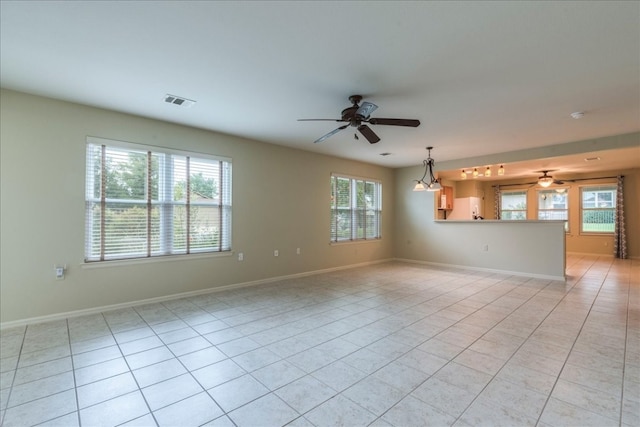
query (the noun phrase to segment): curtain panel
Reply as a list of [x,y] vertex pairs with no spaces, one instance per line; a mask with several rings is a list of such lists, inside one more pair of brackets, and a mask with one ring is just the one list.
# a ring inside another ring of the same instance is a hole
[[627,258],[626,233],[625,226],[624,203],[624,193],[623,188],[624,176],[617,176],[617,182],[616,205],[615,212],[614,249],[614,254],[616,258],[625,259]]

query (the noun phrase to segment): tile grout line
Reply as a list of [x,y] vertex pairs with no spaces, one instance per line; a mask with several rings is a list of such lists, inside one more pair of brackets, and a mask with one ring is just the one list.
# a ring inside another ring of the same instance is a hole
[[[585,325],[604,284],[605,276],[598,288],[598,291],[594,297],[592,302],[579,330],[577,332],[570,349],[566,356],[562,366],[556,377],[553,385],[536,421],[536,425],[539,425],[543,414],[555,389],[570,356],[575,346],[575,344],[580,336]],[[581,277],[571,288],[572,291],[580,282],[593,266],[593,263],[590,266]],[[607,270],[607,275],[611,268],[611,263]],[[568,402],[564,402],[573,406],[577,406]],[[566,298],[567,294],[562,299]],[[581,408],[583,410],[587,410],[582,408]]]
[[[133,373],[133,369],[132,369],[123,352],[119,342],[118,342],[112,329],[107,320],[104,316],[104,313],[100,313],[113,337],[117,347],[128,369],[130,374],[138,388],[138,390],[144,401],[151,415],[153,420],[157,426],[159,425],[143,392],[137,379]],[[123,396],[130,393],[125,393],[125,394],[111,398],[106,401],[111,400]],[[141,417],[134,418],[134,420],[140,418],[144,416],[143,414]],[[125,420],[124,423],[128,422],[133,420]],[[139,315],[135,309],[133,306],[133,310]],[[105,402],[101,402],[96,404],[97,405]],[[80,414],[80,409],[78,411]]]
[[[350,313],[348,316],[339,318],[322,325],[323,326],[332,324],[348,318],[352,318],[356,317],[362,313],[369,311],[380,311],[386,315],[384,317],[374,318],[370,322],[355,327],[349,331],[336,336],[332,336],[332,338],[319,344],[315,344],[310,347],[288,356],[283,357],[278,354],[280,361],[288,361],[288,358],[305,351],[318,347],[324,343],[344,336],[350,333],[360,330],[378,322],[394,318],[402,313],[409,312],[418,305],[440,298],[448,294],[464,288],[470,284],[465,283],[436,296],[431,296],[427,299],[418,303],[408,306],[401,304],[399,310],[394,306],[393,308],[381,311],[379,306],[385,306],[395,301],[404,300],[412,295],[421,294],[412,287],[413,292],[408,295],[404,294],[398,294],[399,296],[395,298],[396,291],[390,288],[392,282],[386,282],[370,288],[366,283],[358,283],[356,287],[360,289],[357,292],[346,294],[342,297],[347,297],[368,292],[375,292],[375,290],[381,291],[383,295],[394,294],[393,299],[377,306],[372,306],[362,305],[365,309],[361,312],[355,313]],[[309,318],[353,304],[357,304],[381,296],[379,295],[360,299],[359,301],[347,302],[339,307],[326,307],[326,310],[316,312],[315,307],[322,307],[324,302],[322,297],[319,302],[316,298],[305,301],[305,305],[299,305],[294,302],[289,302],[284,305],[282,313],[276,312],[267,315],[268,318],[276,318],[280,316],[287,321],[275,324],[264,331],[275,329],[298,322],[300,320]],[[509,279],[510,276],[506,276],[498,282],[487,285],[483,284],[482,288],[475,292],[445,306],[439,307],[437,311],[429,313],[421,318],[396,329],[398,324],[389,323],[381,324],[385,331],[392,331],[372,342],[365,345],[357,344],[358,348],[350,353],[342,356],[334,361],[339,361],[358,351],[363,349],[392,335],[396,332],[403,330],[418,322],[425,320],[430,316],[436,315],[452,306],[457,304],[477,294],[487,291],[493,287],[499,286]],[[579,287],[582,279],[587,275],[589,270],[594,267],[593,263],[589,268],[582,273],[579,280],[575,281],[568,290],[567,289],[561,299],[555,303],[553,307],[545,317],[541,319],[535,329],[531,332],[511,355],[502,365],[500,369],[494,374],[488,384],[501,372],[504,367],[514,356],[519,349],[530,340],[531,336],[537,332],[549,316],[553,315],[559,304],[566,300],[577,287]],[[497,323],[493,324],[493,326],[476,339],[448,361],[444,366],[429,375],[429,377],[419,385],[411,389],[414,390],[430,378],[434,376],[440,370],[451,363],[460,353],[469,349],[476,342],[484,337],[488,333],[504,322],[519,309],[525,305],[534,298],[549,289],[552,284],[549,284],[539,289],[516,307],[514,308]],[[588,312],[587,312],[580,328],[576,334],[572,344],[566,356],[562,367],[560,371],[557,375],[553,386],[538,417],[538,425],[545,408],[565,366],[572,351],[591,314],[599,296],[604,289],[604,285],[605,277],[598,287],[598,290],[594,297]],[[160,337],[160,333],[156,331],[153,327],[161,324],[170,322],[172,320],[162,321],[152,326],[148,321],[144,319],[134,307],[133,310],[140,318],[143,323],[138,326],[127,329],[121,332],[132,331],[140,327],[147,326],[152,332],[153,336],[159,339],[162,344],[185,369],[207,394],[209,393],[192,374],[191,370],[186,368],[186,366],[174,352]],[[416,349],[425,342],[435,338],[440,334],[457,325],[464,321],[470,316],[481,311],[487,307],[495,303],[496,301],[517,291],[519,283],[514,285],[511,289],[494,298],[492,302],[485,304],[478,308],[472,307],[474,311],[468,313],[463,317],[459,319],[435,335],[431,336],[422,342],[411,347],[409,351]],[[622,416],[624,392],[624,374],[626,366],[627,344],[629,333],[629,319],[631,307],[631,288],[630,284],[627,288],[626,326],[625,324],[625,340],[623,368],[623,390],[620,397],[621,399],[620,403],[621,411],[620,420],[622,420]],[[208,341],[212,348],[217,348],[217,346],[203,337],[205,336],[193,328],[196,326],[184,321],[189,316],[176,307],[171,308],[161,303],[163,307],[174,315],[181,321],[185,322],[184,330],[188,328],[196,333],[198,337],[203,338]],[[78,399],[75,362],[73,360],[73,352],[71,348],[71,332],[69,320],[65,318],[67,334],[67,343],[70,348],[71,352],[72,371],[74,376],[74,382],[76,405],[78,409],[78,422],[80,422],[80,411]],[[26,328],[22,336],[22,341],[19,352],[18,359],[16,362],[16,368],[13,373],[11,386],[7,400],[7,408],[10,396],[13,389],[17,374],[19,362],[26,340],[28,331]],[[261,348],[267,348],[269,345],[302,335],[314,330],[313,328],[310,329],[306,328],[294,334],[273,342],[263,345],[259,343]],[[342,393],[353,385],[341,391],[337,391],[329,398],[318,404],[292,420],[292,422],[299,419],[306,419],[305,415],[327,401]],[[139,391],[142,391],[140,385],[135,377],[119,343],[116,341],[115,343],[118,347],[121,356],[124,360],[129,370],[133,376]],[[364,378],[356,382],[356,384],[366,378],[370,377],[376,372],[393,362],[398,360],[402,355],[392,359],[379,368],[372,372],[367,374]],[[222,320],[218,318],[211,312],[188,299],[185,299],[190,305],[211,315],[217,320]],[[259,303],[264,307],[268,304],[268,300],[262,300],[263,294],[251,300],[247,300],[253,305]],[[295,317],[301,311],[310,307],[314,313],[301,319]],[[108,328],[112,337],[115,339],[115,335],[111,326],[105,317],[104,313],[100,313]],[[456,280],[460,280],[466,277],[451,277],[447,276],[448,283],[453,285]],[[331,289],[337,285],[331,283],[331,281],[327,281],[327,285],[323,284],[320,289]],[[150,414],[157,424],[155,416],[148,403],[143,393],[142,394]],[[263,320],[265,318],[257,318],[238,325],[244,325]],[[302,286],[295,286],[291,285],[283,290],[289,291],[302,288]],[[265,386],[270,391],[265,395],[273,394],[277,396],[276,391],[287,385],[283,385],[277,389],[271,390]],[[479,392],[471,403],[467,407],[463,413],[469,408],[487,386],[487,385]],[[360,407],[365,411],[370,412],[368,409],[361,406],[356,402],[346,396],[344,397]],[[375,418],[373,422],[381,418],[389,410],[399,403],[397,402],[381,415]],[[485,279],[492,276],[484,277],[477,277],[472,283],[480,282]],[[249,375],[264,386],[262,382],[252,375],[252,372],[245,372]],[[246,297],[246,295],[239,294],[233,298],[235,300]],[[613,267],[609,264],[607,275],[611,274]],[[233,326],[229,325],[227,329],[233,330],[237,328],[238,324]],[[248,338],[252,335],[257,334],[258,332],[248,335],[241,333],[244,338]],[[304,373],[303,378],[312,374],[303,369]],[[220,351],[225,355],[228,360],[234,359],[224,352]],[[412,391],[404,394],[404,396],[401,400],[412,394]],[[247,402],[234,410],[253,402],[258,399]],[[250,312],[263,311],[263,308],[259,308]],[[177,402],[166,405],[169,406],[189,398],[188,397]],[[194,350],[184,354],[190,354],[200,350]],[[291,407],[288,401],[283,400],[286,405]],[[359,370],[356,366],[348,365],[355,369]],[[427,291],[435,287],[430,285]],[[138,338],[127,342],[132,342],[140,339]],[[179,340],[175,342],[178,342],[190,339],[186,338],[183,340]],[[221,407],[223,414],[228,415]],[[237,316],[241,316],[247,313],[241,313]],[[149,366],[162,362],[157,362],[147,366]],[[456,319],[444,317],[447,319],[454,320]],[[209,395],[216,404],[218,403]],[[225,303],[231,309],[233,307]],[[2,414],[6,417],[6,411]],[[373,351],[376,353],[382,355],[384,354]],[[462,415],[455,420],[458,421]],[[296,366],[294,362],[289,362]],[[438,411],[443,412],[438,407]],[[166,333],[173,332],[168,330]],[[291,408],[297,413],[296,409]],[[264,311],[268,313],[269,309]],[[229,416],[231,422],[234,423]],[[520,298],[522,295],[518,295]],[[507,305],[505,308],[509,308]],[[286,315],[291,314],[291,316]],[[343,298],[341,297],[334,298]]]
[[[619,422],[622,427],[624,419],[624,410],[625,388],[626,377],[627,359],[627,351],[629,335],[629,328],[631,313],[631,307],[630,309],[631,301],[631,272],[629,272],[627,282],[627,299],[626,314],[625,318],[626,322],[625,327],[625,335],[624,346],[623,361],[622,384],[620,396],[620,411]],[[626,267],[631,271],[631,265]]]
[[[469,345],[452,357],[451,357],[449,361],[442,366],[431,374],[423,381],[412,389],[415,390],[437,374],[440,371],[453,362],[456,357],[466,350],[470,348],[473,344],[481,339],[485,335],[492,330],[508,317],[507,314],[501,321],[497,323],[488,330],[483,334],[472,342]],[[510,275],[499,282],[497,282],[488,287],[486,287],[466,297],[461,300],[444,307],[437,311],[431,314],[436,314],[441,311],[466,299],[481,292],[488,290],[492,287],[496,286],[509,279]],[[437,338],[438,335],[444,332],[448,329],[461,322],[468,317],[475,313],[479,311],[483,308],[491,304],[492,303],[486,303],[486,304],[478,308],[474,311],[470,313],[466,316],[457,321],[438,333],[427,340],[425,342],[429,341],[431,339]],[[535,294],[533,294],[512,310],[509,315],[513,313],[527,302],[533,298],[545,289],[548,285],[543,288],[539,289]],[[494,301],[516,290],[517,286],[512,289],[502,294],[494,299]],[[467,405],[467,409],[477,398],[486,386],[481,390],[479,391],[474,399]],[[379,419],[383,417],[387,412],[393,408],[393,405],[377,418]],[[432,407],[438,411],[446,413],[439,408],[434,407],[426,402],[424,403]],[[412,350],[417,349],[422,343],[413,347]],[[457,422],[462,414],[457,417],[454,423]],[[520,348],[527,341],[526,340],[517,348]],[[511,358],[511,357],[504,362],[503,367]],[[402,400],[411,394],[411,392],[405,396]],[[398,356],[394,361],[401,357],[403,356]],[[493,376],[497,375],[498,371]],[[452,384],[452,386],[457,387],[457,386]],[[383,368],[381,366],[378,370]],[[469,368],[476,370],[475,368]],[[447,415],[452,415],[450,414],[447,413]]]
[[[145,322],[149,328],[154,334],[163,344],[174,357],[174,358],[186,371],[193,380],[202,388],[202,392],[206,393],[211,399],[214,403],[221,411],[223,415],[219,417],[213,418],[216,419],[222,416],[226,416],[231,420],[234,425],[236,425],[230,417],[228,417],[227,413],[215,399],[210,395],[208,391],[193,374],[191,370],[180,360],[180,356],[176,355],[176,353],[170,348],[168,344],[165,344],[156,331],[154,330],[152,325],[150,324],[138,313],[142,318]],[[140,391],[147,404],[156,424],[159,425],[154,413],[151,408],[147,401],[146,397],[142,391],[142,389],[139,384],[133,373],[133,370],[131,370],[134,379],[138,385]],[[200,392],[193,395],[184,398],[157,409],[155,410],[160,410],[167,407],[190,398],[200,393]],[[181,317],[174,311],[168,307],[167,308],[162,302],[161,305],[182,321],[185,320]],[[186,321],[187,327],[195,331],[198,335],[200,337],[206,340],[201,334],[190,325]],[[182,374],[175,377],[169,378],[154,384],[147,386],[148,387],[161,383],[180,376],[186,374]],[[182,356],[193,353],[201,350],[194,350],[196,351],[186,353]],[[217,348],[216,346],[210,343],[212,347]],[[167,323],[165,322],[159,322],[158,324]],[[210,420],[205,422],[208,423],[214,420]],[[162,363],[161,361],[157,363]]]
[[[519,337],[524,338],[523,342],[518,346],[512,354],[501,366],[487,383],[476,395],[462,412],[460,415],[455,418],[454,424],[458,422],[463,422],[461,419],[462,415],[466,412],[488,386],[496,377],[513,357],[521,347],[525,345],[538,328],[550,314],[554,310],[552,309],[547,316],[540,320],[538,326],[526,337]],[[464,351],[470,348],[474,343],[478,341],[484,336],[503,322],[509,316],[505,316],[501,321],[496,324],[486,332],[471,343],[464,350],[460,352],[445,365],[433,374],[434,375],[439,371],[449,364],[453,362],[455,358]],[[551,285],[551,282],[533,294],[510,312],[509,315],[513,314],[518,309],[537,296]],[[555,304],[554,308],[562,301],[562,299]],[[511,383],[511,381],[505,380],[506,381]],[[469,368],[476,370],[475,368]],[[457,386],[452,384],[453,386],[457,387]],[[525,416],[527,415],[523,414],[521,415]],[[512,291],[516,289],[515,287]]]
[[7,397],[6,403],[2,409],[2,415],[0,418],[0,426],[4,425],[7,413],[10,407],[9,404],[11,399],[11,395],[13,391],[15,381],[17,374],[20,361],[26,338],[28,328],[28,324],[24,329],[22,336],[22,340],[20,345],[18,351],[15,368],[12,376],[11,383]]
[[68,342],[72,372],[73,382],[74,388],[74,392],[76,407],[76,417],[78,421],[78,426],[82,426],[80,415],[80,409],[77,384],[76,375],[75,365],[73,357],[73,351],[71,343],[71,334],[69,324],[69,320],[65,318],[65,322],[67,330],[68,338]]

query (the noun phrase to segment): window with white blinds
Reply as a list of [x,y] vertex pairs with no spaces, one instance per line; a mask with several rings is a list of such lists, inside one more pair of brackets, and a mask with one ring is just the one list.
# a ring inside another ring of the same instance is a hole
[[85,258],[86,262],[171,255],[229,251],[231,246],[231,160],[227,159],[94,138],[88,138],[86,157],[86,227]]
[[510,191],[501,191],[500,196],[500,219],[505,220],[527,220],[527,191],[518,190],[514,191]]
[[569,207],[568,198],[568,194],[565,188],[560,187],[552,190],[538,190],[538,220],[565,220],[565,231],[569,232],[569,218],[568,211]]
[[381,235],[382,197],[382,182],[332,174],[331,179],[331,242],[337,242],[372,239],[379,239]]

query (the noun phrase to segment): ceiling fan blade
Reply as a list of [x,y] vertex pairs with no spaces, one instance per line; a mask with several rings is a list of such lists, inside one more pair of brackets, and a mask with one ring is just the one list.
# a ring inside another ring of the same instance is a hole
[[368,102],[363,102],[356,112],[356,115],[360,115],[361,117],[366,118],[370,116],[370,114],[378,108],[378,106],[372,103]]
[[326,134],[314,141],[314,143],[318,143],[323,141],[342,130],[343,130],[349,126],[349,124],[345,125],[344,125]]
[[391,125],[396,126],[417,127],[420,125],[420,121],[411,119],[402,119],[380,118],[372,118],[368,120],[368,123],[375,125]]
[[338,122],[343,121],[345,120],[339,119],[297,119],[297,121],[334,121]]
[[358,129],[368,141],[372,144],[376,143],[380,141],[380,139],[368,126],[364,125],[359,125]]

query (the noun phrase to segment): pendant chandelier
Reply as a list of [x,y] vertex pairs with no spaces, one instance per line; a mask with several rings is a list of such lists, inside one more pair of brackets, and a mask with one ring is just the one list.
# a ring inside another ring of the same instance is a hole
[[[428,153],[428,158],[422,162],[426,170],[425,171],[423,176],[420,180],[416,180],[416,184],[413,191],[437,191],[442,189],[442,187],[438,181],[434,176],[433,172],[433,168],[435,163],[433,159],[430,155],[430,152],[433,147],[427,147]],[[428,177],[428,181],[424,180]]]

